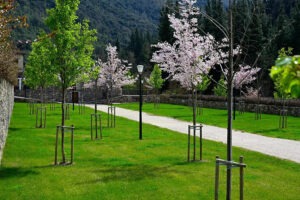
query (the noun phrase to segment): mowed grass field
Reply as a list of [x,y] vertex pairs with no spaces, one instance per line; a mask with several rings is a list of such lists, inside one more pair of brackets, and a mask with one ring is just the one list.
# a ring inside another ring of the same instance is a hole
[[[300,140],[300,117],[296,117],[288,116],[287,123],[287,128],[279,128],[279,115],[262,114],[260,120],[255,120],[255,113],[247,112],[240,114],[236,110],[236,118],[233,122],[233,129],[247,132],[254,133],[266,136],[271,137],[281,138],[295,140]],[[187,106],[168,104],[160,104],[158,108],[154,108],[153,103],[143,103],[143,112],[151,113],[151,114],[170,117],[186,121],[192,121],[192,108]],[[197,121],[200,123],[226,128],[227,126],[227,110],[213,109],[207,108],[203,108],[202,114],[197,116]],[[124,104],[116,104],[116,106],[133,110],[139,110],[139,103],[126,103]]]
[[[75,139],[74,164],[69,166],[54,166],[55,127],[60,123],[60,110],[51,111],[47,109],[47,127],[43,129],[35,129],[35,116],[30,115],[26,104],[16,103],[15,105],[1,167],[0,168],[0,200],[7,200],[30,199],[30,200],[67,199],[136,200],[148,200],[183,199],[191,200],[195,199],[212,200],[214,195],[215,157],[217,155],[226,160],[226,146],[223,144],[205,140],[203,144],[203,157],[206,162],[186,162],[187,156],[187,136],[174,132],[145,124],[142,142],[138,138],[138,123],[122,118],[117,117],[116,128],[106,128],[106,114],[101,113],[104,126],[102,140],[90,140],[90,115],[93,111],[87,108],[84,115],[79,115],[76,107],[71,113],[71,119],[67,121],[67,125],[75,124]],[[295,200],[300,198],[300,164],[283,160],[238,148],[233,148],[233,157],[237,162],[240,155],[244,155],[244,162],[248,165],[245,169],[245,193],[244,199],[253,200]],[[239,170],[233,168],[232,199],[239,199]],[[221,165],[220,178],[220,199],[225,199],[226,183],[226,169]],[[68,157],[70,148],[65,148]]]

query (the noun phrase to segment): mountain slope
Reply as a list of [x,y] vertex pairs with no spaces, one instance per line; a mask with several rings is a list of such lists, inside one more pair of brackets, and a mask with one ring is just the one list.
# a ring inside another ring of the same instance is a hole
[[[98,47],[105,45],[108,42],[113,42],[119,39],[121,43],[126,43],[132,30],[137,29],[144,32],[149,32],[152,34],[156,34],[160,14],[160,10],[165,1],[166,0],[82,0],[78,11],[78,15],[81,20],[84,18],[90,20],[90,27],[98,30]],[[36,0],[32,1],[24,0],[17,0],[18,4],[17,13],[28,17],[29,28],[24,30],[18,30],[15,35],[15,39],[20,40],[31,40],[35,39],[39,29],[46,29],[43,21],[46,16],[46,10],[55,6],[54,0]]]

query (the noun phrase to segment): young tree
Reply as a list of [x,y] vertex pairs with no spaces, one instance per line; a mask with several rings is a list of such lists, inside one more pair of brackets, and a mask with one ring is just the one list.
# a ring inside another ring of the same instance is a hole
[[100,77],[98,76],[100,76],[101,68],[102,67],[100,62],[98,61],[96,61],[88,75],[91,80],[92,78],[92,82],[94,82],[94,112],[96,115],[97,111],[97,102],[98,86],[98,82]]
[[117,48],[109,44],[106,49],[107,53],[107,61],[105,62],[100,59],[98,59],[98,65],[102,67],[100,72],[98,81],[100,86],[105,86],[108,92],[108,104],[111,104],[112,92],[113,88],[118,88],[118,89],[125,85],[133,83],[133,80],[129,73],[129,68],[125,65],[126,61],[121,62],[123,61],[122,60],[118,58],[118,55]]
[[276,61],[275,66],[272,67],[270,75],[281,94],[285,96],[289,95],[294,98],[299,98],[300,96],[300,56],[289,56],[281,54]]
[[[76,14],[80,1],[78,0],[56,0],[56,6],[48,11],[48,16],[46,20],[46,24],[54,35],[51,38],[51,45],[50,49],[51,53],[49,57],[53,67],[53,71],[58,77],[62,95],[62,106],[61,125],[65,126],[65,103],[67,88],[75,84],[75,82],[80,75],[90,69],[93,64],[91,57],[94,49],[93,44],[96,39],[96,30],[89,30],[88,21],[78,22],[78,18]],[[62,130],[62,163],[65,163],[64,140],[64,134]]]
[[48,58],[51,57],[51,41],[49,37],[44,33],[42,33],[38,38],[37,40],[32,43],[32,50],[29,55],[25,70],[25,78],[26,85],[30,86],[32,88],[40,89],[40,97],[41,103],[44,103],[44,89],[49,86],[53,84],[56,80],[57,81],[55,77],[53,75],[53,67],[51,62],[52,61]]
[[182,0],[180,3],[180,10],[179,17],[176,17],[175,14],[169,15],[171,26],[174,30],[174,35],[175,41],[172,45],[166,42],[152,45],[159,50],[154,52],[151,61],[160,65],[163,70],[169,72],[169,77],[181,84],[181,86],[192,92],[193,104],[193,125],[196,125],[196,88],[198,84],[202,82],[202,77],[208,73],[212,66],[213,66],[219,62],[219,57],[214,48],[214,38],[210,35],[200,36],[198,32],[198,21],[196,17],[199,13],[199,9],[194,6],[197,1],[189,0]]
[[[240,71],[240,65],[244,66],[248,65],[252,67],[260,66],[263,60],[268,57],[264,53],[268,46],[269,47],[278,35],[278,33],[273,33],[269,35],[265,33],[265,19],[266,19],[261,0],[246,1],[244,0],[229,0],[228,11],[228,26],[224,26],[213,18],[204,13],[201,13],[223,33],[228,41],[228,53],[226,59],[227,61],[222,64],[229,70],[226,72],[227,104],[228,115],[227,134],[227,160],[232,162],[232,128],[233,94],[234,83],[236,82],[234,76],[239,74],[234,71]],[[227,173],[227,190],[226,199],[231,199],[231,168],[228,166]],[[236,13],[246,7],[237,7],[237,3],[248,4],[250,5],[246,12]],[[236,46],[240,46],[239,55],[235,54],[234,49]],[[233,22],[238,23],[235,27]],[[264,1],[265,4],[271,1]],[[242,15],[243,17],[235,18]],[[265,57],[261,58],[263,54]],[[233,41],[239,41],[236,43]]]
[[156,108],[159,100],[159,91],[162,87],[164,80],[162,78],[162,72],[160,68],[159,69],[159,65],[155,64],[152,73],[151,71],[149,82],[151,86],[155,91],[155,97],[156,95],[155,99],[156,98],[154,102],[155,102],[154,105]]

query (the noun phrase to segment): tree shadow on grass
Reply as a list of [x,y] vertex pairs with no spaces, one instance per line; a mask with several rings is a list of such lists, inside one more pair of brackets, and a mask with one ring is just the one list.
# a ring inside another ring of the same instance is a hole
[[9,168],[1,167],[0,170],[0,179],[17,178],[25,177],[26,176],[31,175],[35,175],[39,174],[38,172],[28,169],[13,167]]
[[178,115],[176,116],[177,115],[171,117],[177,119],[183,119],[190,118],[193,116],[191,115]]
[[183,170],[174,169],[174,167],[172,166],[165,166],[159,167],[161,166],[139,165],[135,165],[131,166],[119,166],[96,170],[91,172],[97,174],[99,178],[98,178],[94,180],[86,181],[83,183],[78,183],[81,184],[95,184],[100,182],[109,183],[107,182],[120,181],[131,182],[138,181],[149,178],[153,178],[170,177],[175,174],[189,174],[190,172]]
[[259,133],[265,133],[267,135],[268,133],[281,132],[285,131],[279,128],[270,128],[268,129],[257,129],[252,132]]
[[10,127],[9,126],[8,131],[19,131],[23,129],[22,127],[20,128]]
[[52,164],[48,164],[50,165],[35,166],[32,168],[39,169],[43,169],[56,167],[56,165]]

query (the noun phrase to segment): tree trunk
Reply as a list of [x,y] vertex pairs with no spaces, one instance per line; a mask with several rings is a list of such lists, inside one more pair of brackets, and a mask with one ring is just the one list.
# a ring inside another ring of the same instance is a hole
[[[229,0],[229,35],[230,33],[229,40],[229,67],[227,81],[228,85],[227,98],[228,122],[227,129],[227,159],[228,161],[232,161],[232,121],[233,101],[233,82],[232,84],[233,76],[233,14],[232,0]],[[231,166],[227,166],[227,181],[226,200],[230,200],[231,198],[231,193],[232,171]]]
[[[192,105],[193,113],[193,126],[196,126],[196,104],[197,98],[196,94],[196,90],[193,86],[192,93],[192,103],[193,107]],[[195,129],[194,130],[195,132]]]
[[94,107],[95,111],[94,111],[96,115],[97,113],[97,78],[95,81],[94,95],[94,103],[95,103]]
[[41,100],[40,104],[41,102],[41,108],[43,106],[44,98],[43,91],[43,87],[40,87],[40,102]]
[[65,124],[65,89],[63,86],[62,91],[62,116],[61,120],[62,118],[61,124],[62,128],[61,126],[61,146],[62,160],[63,165],[66,161],[65,157],[64,142],[64,128],[63,128]]

